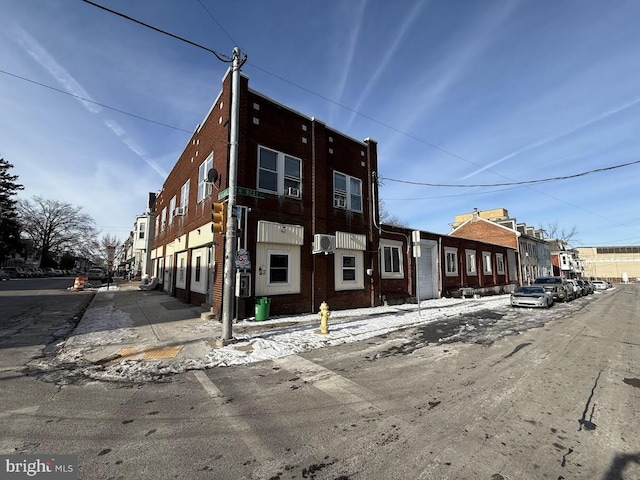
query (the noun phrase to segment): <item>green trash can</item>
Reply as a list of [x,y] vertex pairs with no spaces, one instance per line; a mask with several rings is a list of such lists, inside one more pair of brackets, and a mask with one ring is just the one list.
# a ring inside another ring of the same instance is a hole
[[270,312],[270,305],[271,299],[267,297],[260,297],[256,298],[255,305],[255,321],[261,321],[268,320]]

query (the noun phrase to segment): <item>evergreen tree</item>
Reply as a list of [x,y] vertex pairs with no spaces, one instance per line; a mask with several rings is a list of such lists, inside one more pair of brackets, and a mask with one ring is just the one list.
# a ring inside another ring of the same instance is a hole
[[0,158],[0,264],[1,266],[8,256],[19,250],[21,245],[20,236],[20,225],[18,221],[18,215],[16,205],[18,201],[13,198],[17,192],[24,189],[23,185],[17,183],[18,176],[9,174],[9,170],[14,166],[2,158]]

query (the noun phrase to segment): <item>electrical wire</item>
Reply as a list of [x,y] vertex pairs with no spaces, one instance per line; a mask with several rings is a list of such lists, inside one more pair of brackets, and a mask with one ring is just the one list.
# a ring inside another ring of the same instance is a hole
[[232,63],[233,59],[223,54],[197,43],[187,39],[141,21],[129,16],[88,0],[81,0],[84,2],[91,5],[143,26],[150,29],[186,43],[206,51],[215,55],[218,60],[227,63]]
[[197,0],[198,2],[201,6],[213,20],[227,37],[235,47],[238,45],[224,28],[221,24],[206,7],[201,0]]
[[606,167],[591,170],[571,175],[562,176],[543,179],[514,182],[497,183],[489,184],[440,184],[420,182],[390,178],[386,177],[380,177],[380,180],[385,180],[394,182],[421,186],[436,187],[459,188],[497,187],[504,186],[512,186],[536,184],[545,183],[570,179],[585,176],[591,174],[617,169],[633,165],[640,164],[640,160],[622,164]]
[[179,131],[185,132],[190,134],[194,132],[160,122],[128,112],[104,104],[69,92],[22,76],[2,70],[0,68],[0,73],[31,83],[35,84],[78,99],[90,103],[97,105],[110,110],[130,116],[134,118],[172,129]]

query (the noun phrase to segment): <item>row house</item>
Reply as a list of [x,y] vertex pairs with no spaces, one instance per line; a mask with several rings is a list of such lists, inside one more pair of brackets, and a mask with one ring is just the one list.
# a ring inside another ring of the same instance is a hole
[[423,231],[411,231],[403,227],[383,225],[381,229],[380,248],[380,289],[383,300],[389,303],[405,303],[416,298],[421,301],[426,299],[464,295],[471,293],[485,295],[506,293],[514,290],[518,277],[510,277],[509,259],[514,257],[512,248],[496,244]]
[[475,208],[473,212],[456,216],[449,235],[457,237],[480,240],[510,247],[510,257],[508,261],[511,269],[509,278],[516,279],[520,285],[532,283],[537,277],[553,275],[550,245],[544,238],[542,230],[537,230],[522,223],[518,223],[515,219],[510,217],[506,209],[499,209],[479,211]]
[[151,274],[158,278],[160,289],[188,303],[210,306],[214,316],[221,317],[225,255],[232,256],[243,288],[236,289],[236,316],[243,319],[257,298],[269,297],[272,315],[314,312],[324,300],[334,309],[374,306],[380,303],[378,284],[372,280],[379,275],[377,214],[371,200],[376,198],[377,144],[372,139],[356,140],[249,88],[249,77],[240,73],[239,90],[239,129],[236,202],[238,252],[225,252],[224,236],[213,232],[212,204],[227,201],[229,182],[231,96],[231,69],[222,78],[222,89],[202,122],[195,130],[155,199],[150,256]]
[[559,239],[555,239],[553,240],[547,240],[550,246],[552,259],[553,271],[553,275],[558,276],[562,276],[566,278],[581,278],[584,273],[584,264],[579,255],[579,251],[567,247],[567,242]]

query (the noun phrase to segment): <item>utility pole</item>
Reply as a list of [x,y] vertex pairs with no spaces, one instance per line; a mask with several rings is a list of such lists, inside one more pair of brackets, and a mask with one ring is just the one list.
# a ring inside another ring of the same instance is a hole
[[233,51],[231,98],[230,141],[230,151],[227,212],[223,282],[222,317],[223,330],[222,343],[229,342],[232,338],[232,328],[235,288],[235,260],[237,244],[236,231],[236,198],[237,176],[239,131],[239,103],[240,69],[245,60],[240,60],[240,49],[236,46]]

